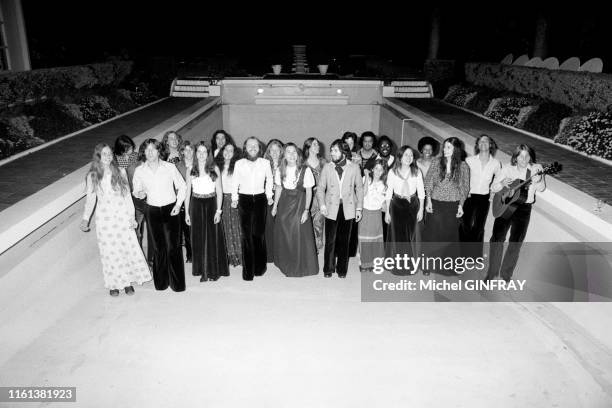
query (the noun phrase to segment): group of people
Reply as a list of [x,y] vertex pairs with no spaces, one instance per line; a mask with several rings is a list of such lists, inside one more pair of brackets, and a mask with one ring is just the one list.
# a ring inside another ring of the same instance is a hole
[[[240,150],[228,132],[217,130],[208,143],[183,141],[179,133],[167,132],[161,140],[146,139],[137,150],[133,141],[124,135],[117,138],[114,148],[104,143],[95,147],[91,168],[86,177],[87,198],[81,228],[86,232],[97,200],[96,227],[105,283],[112,296],[134,293],[133,283],[141,284],[153,278],[156,290],[185,291],[184,262],[191,262],[193,276],[200,276],[200,281],[214,281],[229,274],[229,266],[242,266],[243,280],[251,280],[266,273],[267,263],[274,263],[286,276],[297,277],[319,274],[318,252],[323,251],[323,275],[347,277],[349,258],[359,254],[360,271],[372,271],[375,258],[405,253],[415,254],[419,242],[480,243],[480,257],[491,194],[511,185],[514,180],[533,177],[526,187],[527,199],[509,219],[496,218],[491,242],[504,242],[510,229],[510,241],[523,242],[535,193],[546,188],[533,150],[527,145],[518,145],[509,164],[503,167],[495,157],[496,145],[491,137],[482,134],[477,140],[473,156],[467,157],[462,141],[452,136],[442,143],[442,154],[438,155],[439,143],[431,137],[421,138],[416,149],[406,145],[396,149],[391,139],[368,131],[359,136],[350,131],[331,143],[327,162],[322,143],[314,137],[308,138],[301,147],[274,139],[265,145],[255,137],[248,137]],[[506,281],[511,278],[520,248],[515,246],[505,254],[492,245],[487,280],[501,274]],[[146,224],[147,256],[141,249]]]

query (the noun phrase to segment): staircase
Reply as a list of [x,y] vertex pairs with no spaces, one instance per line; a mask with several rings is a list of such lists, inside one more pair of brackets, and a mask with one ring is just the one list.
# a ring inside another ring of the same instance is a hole
[[412,80],[400,80],[392,81],[390,85],[383,88],[383,96],[386,97],[409,98],[433,98],[433,90],[430,83],[425,80],[420,80],[414,79]]
[[300,74],[309,73],[309,69],[307,60],[306,55],[306,45],[293,45],[294,56],[292,68],[292,72]]
[[204,98],[210,96],[210,90],[209,88],[211,84],[209,78],[189,77],[191,78],[177,78],[173,80],[170,92],[170,96],[177,97],[191,97]]

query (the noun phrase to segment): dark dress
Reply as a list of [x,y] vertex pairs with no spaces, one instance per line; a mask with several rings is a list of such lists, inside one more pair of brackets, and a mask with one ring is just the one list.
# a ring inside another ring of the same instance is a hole
[[[267,259],[267,263],[273,263],[275,258],[274,255],[274,228],[275,220],[271,213],[273,205],[268,205],[266,202],[267,214],[266,212],[265,235],[266,251]],[[273,178],[278,170],[279,171],[278,167],[273,166],[272,168]],[[276,187],[277,186],[273,185],[273,192]]]
[[274,263],[287,277],[300,277],[318,274],[319,268],[313,227],[311,217],[304,224],[300,223],[301,217],[306,207],[306,191],[303,185],[305,169],[301,169],[296,188],[288,189],[283,187],[279,201],[274,226],[274,251],[275,255]]

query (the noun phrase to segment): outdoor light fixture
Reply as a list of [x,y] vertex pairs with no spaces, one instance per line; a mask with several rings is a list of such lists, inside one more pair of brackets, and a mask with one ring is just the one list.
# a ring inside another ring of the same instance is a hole
[[342,89],[338,89],[336,90],[337,94],[342,94],[343,93]]
[[264,89],[262,88],[258,88],[257,90],[257,94],[262,94],[264,91]]

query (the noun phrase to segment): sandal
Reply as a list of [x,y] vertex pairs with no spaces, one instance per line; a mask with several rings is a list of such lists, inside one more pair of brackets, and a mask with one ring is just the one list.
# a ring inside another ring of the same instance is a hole
[[110,291],[110,296],[115,297],[119,296],[119,290],[117,289],[113,289],[111,290]]

